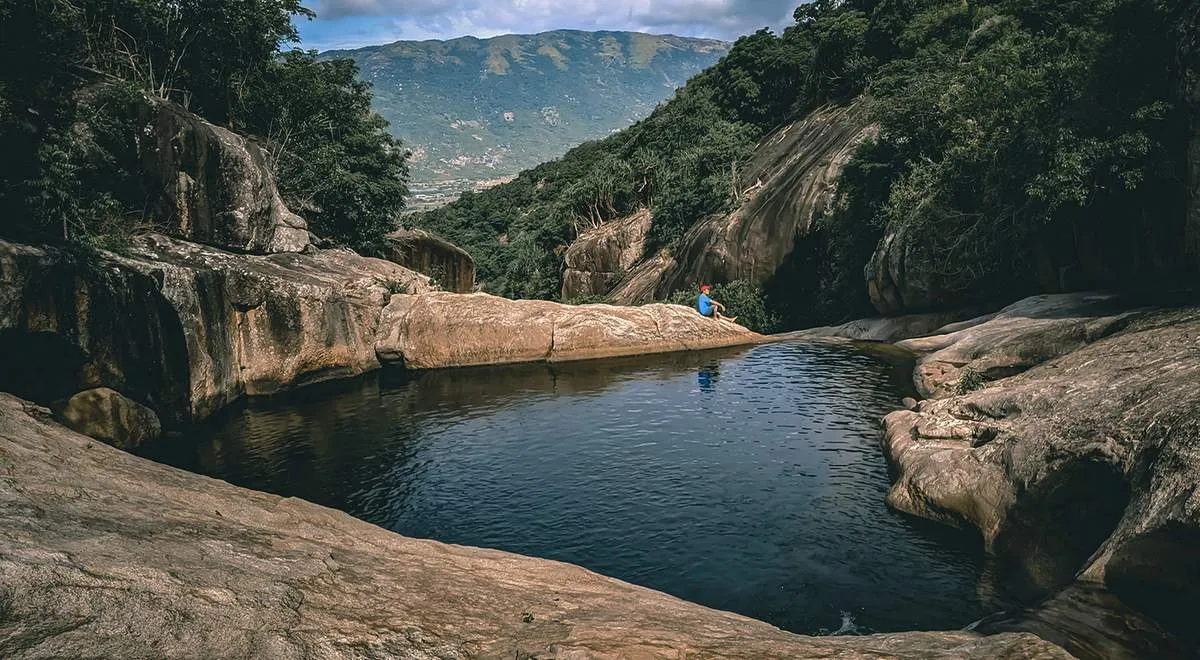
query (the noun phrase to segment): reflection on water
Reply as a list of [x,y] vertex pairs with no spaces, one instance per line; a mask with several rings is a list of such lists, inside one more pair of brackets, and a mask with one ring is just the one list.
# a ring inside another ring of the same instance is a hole
[[894,514],[883,505],[889,477],[878,443],[878,419],[900,399],[885,363],[845,349],[799,344],[778,344],[745,349],[563,365],[492,368],[395,375],[313,390],[231,411],[191,436],[147,449],[154,458],[246,486],[326,504],[404,534],[567,561],[711,606],[740,612],[798,632],[892,630],[960,627],[995,609],[981,582],[982,553],[975,535],[950,531]]
[[1168,660],[1200,657],[1195,643],[1172,634],[1147,617],[1137,612],[1099,585],[1075,582],[1035,607],[996,614],[977,623],[973,628],[985,634],[1012,632],[1030,632],[1059,645],[1081,660],[1139,660],[1145,658],[1156,658]]

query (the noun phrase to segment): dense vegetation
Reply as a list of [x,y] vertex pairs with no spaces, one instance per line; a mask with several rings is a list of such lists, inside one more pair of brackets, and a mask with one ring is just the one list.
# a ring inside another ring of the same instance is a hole
[[[866,85],[881,132],[879,140],[862,148],[842,180],[842,205],[823,225],[825,252],[819,256],[824,287],[812,289],[811,304],[835,317],[858,311],[846,303],[863,297],[862,267],[884,228],[906,231],[909,242],[927,246],[926,277],[968,289],[975,298],[1018,295],[1038,289],[1035,250],[1078,254],[1080,235],[1114,243],[1145,238],[1153,253],[1137,255],[1138,245],[1100,245],[1106,268],[1121,273],[1118,260],[1170,258],[1169,238],[1182,224],[1186,167],[1187,108],[1180,102],[1181,81],[1171,32],[1183,3],[1134,0],[1039,2],[1027,0],[969,3],[889,0],[854,4],[866,30],[858,47],[871,68]],[[1145,224],[1140,236],[1126,228]]]
[[404,41],[352,50],[323,53],[321,57],[352,58],[359,66],[362,78],[373,84],[375,110],[388,121],[393,134],[404,139],[415,152],[411,165],[414,202],[419,203],[428,191],[439,190],[456,193],[475,187],[471,183],[514,176],[520,171],[559,156],[584,141],[604,137],[646,116],[690,77],[715,63],[728,49],[728,44],[711,40],[623,32],[559,30],[531,35],[506,35],[488,39],[465,37],[448,40]]
[[718,64],[690,80],[671,101],[656,108],[648,118],[603,140],[585,143],[562,158],[525,171],[515,181],[477,194],[468,192],[456,203],[417,217],[413,221],[441,233],[468,249],[476,259],[479,276],[488,290],[511,297],[554,298],[560,291],[561,249],[583,230],[649,205],[656,211],[651,237],[656,246],[669,245],[702,215],[727,209],[741,183],[737,170],[766,131],[800,108],[792,86],[812,87],[814,96],[825,99],[831,91],[819,75],[806,82],[807,53],[792,39],[785,41],[764,31],[738,41]]
[[[726,307],[725,316],[735,316],[739,324],[754,331],[765,334],[775,333],[781,329],[782,320],[778,313],[768,307],[762,289],[754,283],[746,280],[735,280],[727,283],[714,285],[711,296]],[[690,307],[696,306],[698,299],[698,289],[692,288],[673,292],[668,298],[667,302]]]
[[[559,254],[579,231],[646,206],[654,211],[653,246],[670,248],[688,228],[707,215],[725,211],[738,204],[739,171],[758,139],[781,122],[821,105],[867,94],[880,137],[864,145],[842,178],[838,205],[767,290],[793,324],[868,312],[863,270],[885,228],[902,228],[932,247],[938,277],[970,289],[973,297],[1011,294],[1036,288],[1027,266],[1010,276],[1042,244],[1067,251],[1081,227],[1102,237],[1125,235],[1107,230],[1137,222],[1163,246],[1183,217],[1188,112],[1182,100],[1181,42],[1194,39],[1195,4],[1185,0],[819,0],[797,8],[795,24],[779,35],[762,32],[740,39],[721,62],[689,82],[674,99],[628,130],[583,146],[506,184],[416,219],[466,246],[476,255],[486,288],[508,296],[554,297],[558,291]],[[1169,259],[1170,248],[1157,254],[1125,255],[1132,260]],[[1119,244],[1108,254],[1132,250]]]
[[370,111],[370,88],[357,81],[353,61],[317,61],[313,53],[279,51],[298,39],[292,19],[313,16],[295,0],[37,0],[0,2],[0,135],[6,156],[0,164],[0,233],[29,240],[89,241],[144,224],[144,212],[155,191],[144,189],[137,174],[137,131],[133,120],[139,100],[148,95],[169,99],[212,121],[265,140],[278,166],[280,186],[288,205],[305,216],[316,233],[361,248],[369,247],[395,225],[407,191],[407,155],[387,132],[385,123]]

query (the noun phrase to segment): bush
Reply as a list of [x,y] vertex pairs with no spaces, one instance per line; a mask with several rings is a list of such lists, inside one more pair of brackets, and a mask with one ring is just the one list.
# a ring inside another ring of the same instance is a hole
[[378,282],[392,295],[409,294],[407,283],[401,280],[385,278],[378,278]]
[[[780,331],[781,319],[778,313],[769,307],[762,289],[748,280],[736,280],[725,284],[714,285],[711,296],[726,307],[725,316],[737,316],[737,322],[747,328],[756,332],[768,334]],[[696,288],[675,291],[669,296],[667,302],[673,304],[682,305],[694,308],[699,294]]]
[[987,381],[981,373],[969,367],[964,367],[960,374],[960,378],[956,387],[956,394],[961,395],[965,395],[983,388]]

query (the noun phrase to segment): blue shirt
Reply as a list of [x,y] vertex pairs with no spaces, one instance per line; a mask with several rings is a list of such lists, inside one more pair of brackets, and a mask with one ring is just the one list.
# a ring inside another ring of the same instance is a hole
[[707,294],[701,293],[698,298],[697,307],[700,314],[704,316],[713,316],[714,306],[713,301]]

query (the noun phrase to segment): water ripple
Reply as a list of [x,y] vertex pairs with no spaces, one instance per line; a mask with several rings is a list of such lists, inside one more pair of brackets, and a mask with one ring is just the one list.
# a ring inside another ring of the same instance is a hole
[[366,382],[332,391],[319,390],[231,412],[190,439],[148,450],[153,457],[246,486],[313,500],[405,534],[568,561],[718,608],[733,610],[803,633],[857,634],[863,631],[959,627],[989,611],[978,587],[982,555],[976,538],[918,524],[885,508],[888,471],[877,445],[878,421],[902,396],[890,386],[889,367],[861,353],[794,343],[720,352],[572,365],[450,371]]

